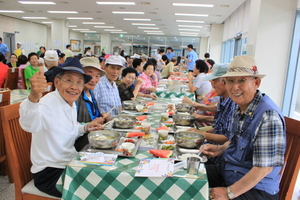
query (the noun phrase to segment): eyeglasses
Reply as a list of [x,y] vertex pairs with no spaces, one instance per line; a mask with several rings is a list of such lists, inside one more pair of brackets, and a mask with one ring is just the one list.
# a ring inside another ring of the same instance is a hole
[[249,79],[236,79],[238,80],[230,79],[226,79],[226,84],[231,85],[235,84],[236,83],[240,86],[244,85],[247,81],[252,80],[257,78],[251,78]]
[[69,79],[64,79],[60,77],[57,78],[59,78],[68,86],[76,85],[77,87],[82,88],[83,88],[85,84],[83,83],[85,82],[75,82]]

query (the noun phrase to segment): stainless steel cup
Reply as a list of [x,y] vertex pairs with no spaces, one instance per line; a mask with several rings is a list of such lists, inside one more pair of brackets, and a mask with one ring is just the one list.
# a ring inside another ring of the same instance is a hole
[[191,174],[192,175],[196,175],[198,174],[198,170],[200,165],[200,160],[201,162],[200,158],[194,157],[188,157],[187,160],[187,173]]

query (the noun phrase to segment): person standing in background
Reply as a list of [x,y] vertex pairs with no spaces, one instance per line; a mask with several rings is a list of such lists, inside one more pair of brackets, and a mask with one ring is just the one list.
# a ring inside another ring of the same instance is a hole
[[174,55],[172,47],[168,47],[167,49],[167,53],[165,54],[168,58],[170,61],[174,56],[175,58],[175,53]]
[[4,43],[3,42],[1,36],[0,39],[0,53],[2,53],[4,57],[4,61],[3,59],[2,63],[6,64],[7,59],[9,55],[9,50],[6,44]]
[[19,41],[17,44],[17,49],[13,52],[16,54],[17,58],[21,55],[25,55],[25,52],[23,48],[22,50],[22,45]]
[[196,52],[194,51],[193,46],[194,45],[190,44],[188,46],[187,44],[187,49],[189,52],[186,57],[182,56],[183,59],[185,60],[188,67],[189,72],[193,72],[194,66],[195,68],[195,63],[198,57]]
[[71,45],[67,44],[69,45],[66,45],[66,48],[63,53],[65,54],[65,59],[69,58],[70,57],[74,57],[73,52],[71,50]]

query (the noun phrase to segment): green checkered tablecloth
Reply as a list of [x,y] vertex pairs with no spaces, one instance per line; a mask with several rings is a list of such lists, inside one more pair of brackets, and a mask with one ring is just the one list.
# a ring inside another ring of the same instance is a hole
[[185,95],[192,99],[195,99],[195,95],[196,94],[187,92],[185,93],[174,92],[166,91],[158,91],[160,92],[155,92],[155,93],[158,97],[165,98],[181,98],[181,100],[184,96]]
[[67,200],[73,200],[86,199],[90,200],[99,199],[103,200],[118,199],[122,200],[125,199],[135,200],[142,199],[168,199],[196,199],[200,200],[204,199],[208,199],[208,194],[209,192],[207,178],[205,172],[199,171],[198,176],[186,176],[186,171],[182,170],[174,174],[174,177],[157,177],[153,178],[149,177],[134,177],[135,170],[142,158],[152,157],[147,151],[139,151],[135,157],[131,158],[118,158],[114,166],[110,167],[106,166],[90,165],[86,165],[79,162],[79,155],[69,163],[57,184],[57,188],[62,192],[62,199]]

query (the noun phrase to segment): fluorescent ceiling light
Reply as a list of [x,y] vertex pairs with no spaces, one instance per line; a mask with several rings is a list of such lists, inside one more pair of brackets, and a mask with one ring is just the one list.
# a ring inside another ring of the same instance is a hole
[[160,29],[157,27],[138,27],[138,29]]
[[164,33],[147,33],[147,34],[160,35],[164,35]]
[[78,30],[83,31],[84,30],[89,31],[89,29],[71,29],[74,30]]
[[147,19],[137,18],[122,18],[125,20],[138,21],[151,21],[151,19]]
[[113,26],[93,26],[96,28],[116,28]]
[[135,5],[135,2],[96,2],[97,4],[102,5]]
[[113,14],[146,14],[143,12],[130,12],[116,11],[112,11]]
[[18,10],[0,10],[1,13],[24,13],[24,11]]
[[47,17],[23,17],[21,18],[28,19],[47,19]]
[[204,23],[204,21],[198,21],[184,20],[176,20],[176,22],[180,22],[191,23]]
[[24,4],[43,4],[54,5],[57,4],[53,2],[39,1],[18,1],[19,3]]
[[185,32],[180,32],[180,34],[187,34],[198,35],[198,33]]
[[155,26],[157,24],[153,24],[141,23],[132,23],[132,25],[145,26]]
[[118,32],[123,30],[111,29],[103,29],[106,31],[113,31]]
[[183,6],[198,7],[214,7],[214,5],[212,4],[197,4],[183,3],[172,3],[173,6]]
[[82,24],[106,24],[103,22],[82,22]]
[[78,27],[75,25],[69,25],[69,27]]
[[110,32],[113,33],[122,33],[126,34],[128,32]]
[[63,13],[68,14],[76,14],[79,12],[75,11],[46,11],[49,13],[56,13],[65,14]]
[[178,25],[179,27],[183,27],[196,28],[202,28],[202,26],[198,26],[188,25]]
[[45,22],[47,21],[41,23],[47,24],[51,24],[53,22]]
[[193,29],[179,29],[177,30],[184,31],[190,31],[199,32],[201,30]]
[[81,20],[93,20],[93,18],[83,17],[66,17],[69,19],[73,19],[78,20],[76,19]]
[[81,31],[79,32],[92,33],[96,33],[98,31]]
[[208,17],[208,14],[196,14],[182,13],[175,13],[175,15],[182,16],[191,16],[204,17]]
[[156,31],[148,30],[144,30],[144,32],[163,32],[161,31]]

